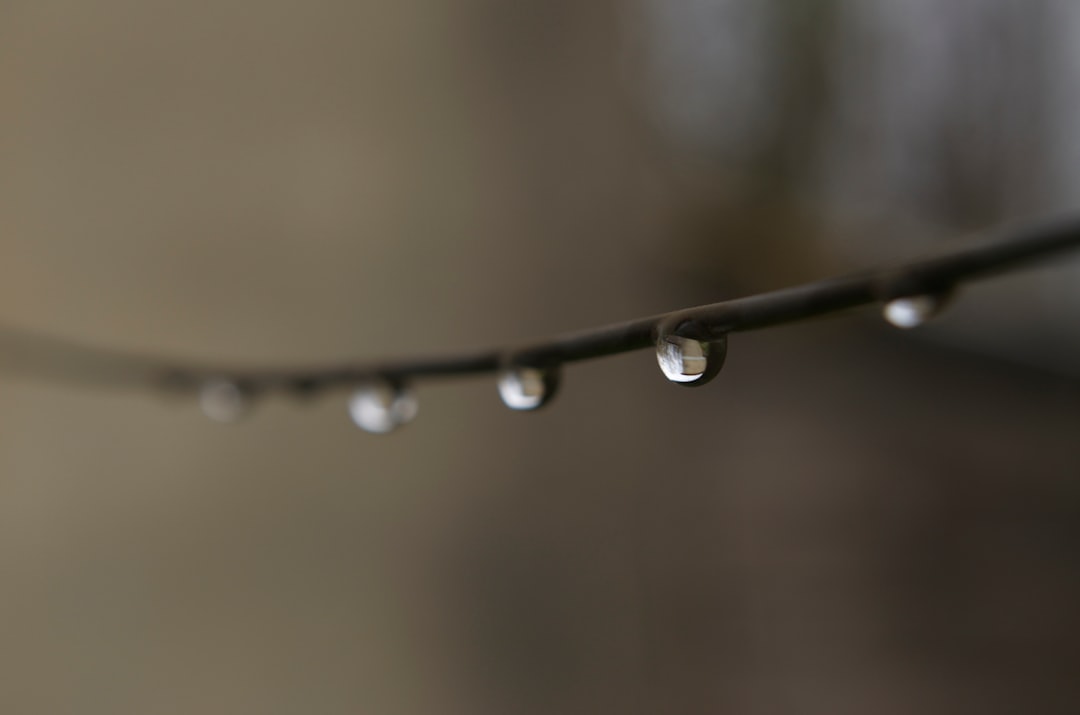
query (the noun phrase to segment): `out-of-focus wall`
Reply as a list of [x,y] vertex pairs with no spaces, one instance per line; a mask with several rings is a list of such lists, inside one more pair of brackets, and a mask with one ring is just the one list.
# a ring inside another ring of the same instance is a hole
[[[854,318],[737,336],[724,374],[706,391],[670,389],[647,354],[573,366],[557,402],[538,415],[507,414],[488,380],[421,386],[418,422],[385,439],[361,434],[346,420],[341,395],[311,404],[270,401],[239,425],[210,424],[186,401],[3,378],[0,396],[0,711],[53,713],[654,712],[1069,712],[1077,694],[1070,667],[1080,636],[1073,605],[1080,596],[1075,383],[914,342]],[[651,123],[640,75],[648,43],[633,5],[598,3],[403,2],[360,5],[341,1],[187,4],[8,0],[0,9],[0,317],[5,323],[112,347],[260,365],[375,357],[500,343],[723,297],[742,285],[837,265],[826,228],[800,244],[789,239],[816,213],[780,190],[750,211],[721,211],[725,179],[685,180],[685,166]],[[730,258],[712,279],[700,226],[755,224],[766,221],[763,237],[796,253],[753,252],[741,232],[719,233]]]
[[[1076,32],[1080,25],[1080,8],[1072,2],[1010,0],[958,4],[939,0],[813,0],[795,5],[779,0],[709,0],[681,3],[642,1],[639,93],[684,185],[684,221],[699,235],[682,269],[709,277],[734,264],[735,279],[753,288],[812,278],[831,271],[896,260],[973,231],[1073,211],[1080,197],[1080,147],[1074,132],[1078,113]],[[1075,375],[1080,356],[1080,339],[1073,328],[1080,313],[1077,261],[1069,261],[1070,268],[1014,279],[961,306],[963,320],[923,332],[926,336],[1014,361]]]

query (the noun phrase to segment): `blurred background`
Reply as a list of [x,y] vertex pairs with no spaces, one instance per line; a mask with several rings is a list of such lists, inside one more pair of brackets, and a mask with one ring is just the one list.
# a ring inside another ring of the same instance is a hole
[[[966,288],[942,319],[912,333],[886,330],[873,310],[734,337],[724,374],[703,391],[670,388],[647,352],[571,366],[555,404],[538,414],[509,414],[488,378],[421,385],[419,420],[387,438],[362,434],[347,420],[342,394],[309,403],[269,400],[236,426],[209,423],[191,401],[0,375],[0,710],[16,713],[1074,713],[1080,703],[1080,262],[1069,260]],[[120,0],[2,0],[0,25],[0,324],[100,346],[253,366],[359,360],[502,344],[744,294],[912,256],[978,229],[1074,209],[1080,192],[1080,6],[1061,0],[806,0],[348,2],[344,0],[172,3]]]

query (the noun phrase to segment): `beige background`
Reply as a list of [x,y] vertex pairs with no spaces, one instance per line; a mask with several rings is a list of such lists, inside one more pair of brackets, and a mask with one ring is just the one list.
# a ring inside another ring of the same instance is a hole
[[[235,427],[208,423],[191,402],[9,377],[0,384],[0,710],[16,713],[251,713],[643,712],[840,713],[1073,712],[1080,594],[1077,383],[884,331],[869,315],[736,337],[725,372],[709,390],[687,391],[665,385],[651,356],[640,353],[571,368],[557,403],[537,415],[508,414],[487,379],[421,385],[418,422],[388,439],[361,434],[346,418],[341,394],[305,406],[273,399]],[[5,0],[0,6],[0,313],[3,324],[117,348],[258,365],[373,358],[502,343],[701,302],[823,274],[875,255],[913,252],[926,242],[847,250],[857,235],[823,227],[822,210],[767,181],[734,202],[731,187],[758,186],[759,176],[702,168],[665,142],[642,75],[651,35],[631,5],[562,2],[220,2],[201,4]],[[1073,275],[1059,267],[971,289],[939,331],[958,336],[986,303],[1039,313],[1030,296]],[[1059,323],[1047,318],[1043,332],[1008,336],[1064,349]],[[956,234],[958,227],[919,215],[920,236]]]

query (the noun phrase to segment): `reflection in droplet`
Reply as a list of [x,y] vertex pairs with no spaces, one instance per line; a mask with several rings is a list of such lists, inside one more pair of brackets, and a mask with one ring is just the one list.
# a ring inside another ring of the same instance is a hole
[[205,415],[212,420],[220,422],[235,422],[244,416],[250,408],[250,401],[248,393],[235,382],[227,379],[215,379],[204,382],[199,393],[199,405]]
[[350,416],[358,427],[372,433],[388,433],[414,419],[418,411],[418,402],[413,392],[404,386],[395,387],[385,382],[378,382],[361,387],[351,397],[348,404]]
[[552,398],[557,390],[559,379],[559,369],[554,367],[545,369],[531,367],[515,366],[504,369],[499,375],[497,385],[500,396],[507,407],[516,410],[533,410],[543,406]]
[[696,386],[705,384],[717,375],[722,367],[726,356],[726,337],[706,342],[671,334],[660,336],[657,342],[657,359],[664,376],[672,382],[687,386]]
[[909,329],[922,325],[941,311],[945,302],[944,296],[936,294],[921,294],[923,295],[906,296],[887,301],[883,309],[884,318],[895,327]]

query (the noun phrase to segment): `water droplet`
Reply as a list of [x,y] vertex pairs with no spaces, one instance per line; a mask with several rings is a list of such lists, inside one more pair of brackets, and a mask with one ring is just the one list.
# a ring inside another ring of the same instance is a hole
[[199,393],[199,405],[205,415],[212,420],[219,422],[235,422],[242,418],[249,410],[251,405],[250,394],[237,383],[228,379],[215,379],[204,382]]
[[543,406],[552,399],[558,388],[560,373],[558,368],[540,368],[519,366],[505,368],[499,375],[497,385],[500,396],[507,407],[516,410],[534,410]]
[[723,365],[727,353],[726,336],[712,341],[701,341],[668,333],[657,340],[657,357],[658,363],[665,377],[672,382],[686,386],[700,386],[712,380],[719,372]]
[[390,432],[414,419],[418,411],[418,402],[413,392],[404,386],[394,386],[385,382],[378,382],[361,387],[351,397],[348,404],[350,416],[357,426],[369,432],[382,434]]
[[884,318],[893,326],[903,329],[910,329],[922,325],[941,311],[946,301],[945,295],[937,294],[923,294],[896,298],[887,302],[883,309]]

